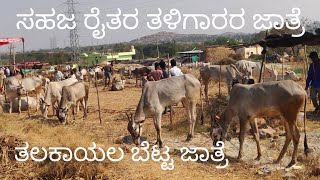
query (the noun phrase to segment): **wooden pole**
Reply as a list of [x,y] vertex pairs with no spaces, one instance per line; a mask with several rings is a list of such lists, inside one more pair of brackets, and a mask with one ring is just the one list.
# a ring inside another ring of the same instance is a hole
[[284,80],[284,58],[282,58],[282,80]]
[[30,118],[29,104],[28,96],[28,92],[26,92],[27,104],[27,109],[28,117]]
[[305,44],[304,49],[305,58],[304,63],[304,73],[305,81],[307,78],[307,72],[309,68],[307,67],[309,66],[307,54],[307,47]]
[[259,83],[263,82],[262,81],[262,78],[263,74],[262,74],[264,71],[264,63],[266,60],[266,55],[267,57],[266,53],[265,51],[264,58],[261,63],[261,66],[259,78]]
[[23,57],[24,69],[26,69],[25,56],[25,45],[24,38],[22,38],[23,44]]
[[221,71],[222,67],[221,63],[222,63],[220,60],[220,65],[219,69],[220,67],[219,72],[219,96],[221,96]]
[[[262,72],[264,72],[264,62],[266,61],[267,55],[267,47],[265,47],[267,46],[263,47],[264,59],[262,60],[260,72],[259,79],[259,83],[261,83],[262,77],[264,73],[262,75]],[[268,30],[267,30],[265,35],[265,39],[266,38],[268,34]]]
[[[168,80],[171,76],[170,71],[170,59],[169,61],[170,57],[169,59],[169,54],[167,55],[168,65]],[[172,105],[170,105],[170,122],[171,128],[173,123],[172,112]]]
[[95,84],[97,97],[98,105],[99,119],[101,125],[102,123],[101,114],[100,101],[98,88],[97,83],[97,78],[98,74],[96,71],[95,76]]
[[[307,77],[307,73],[309,68],[308,67],[309,63],[308,62],[307,51],[307,47],[305,44],[304,49],[305,58],[304,61],[304,78],[306,82]],[[311,102],[311,97],[310,99],[310,104]]]

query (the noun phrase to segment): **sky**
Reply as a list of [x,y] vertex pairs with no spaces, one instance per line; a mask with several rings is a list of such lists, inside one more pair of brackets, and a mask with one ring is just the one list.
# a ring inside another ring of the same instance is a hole
[[[78,12],[77,14],[80,40],[80,46],[116,43],[129,41],[143,36],[153,34],[162,31],[167,31],[188,34],[218,34],[226,32],[242,32],[249,33],[258,32],[253,27],[253,14],[279,14],[285,17],[285,14],[291,13],[292,8],[301,8],[301,17],[307,18],[313,20],[320,20],[319,10],[320,4],[320,0],[270,0],[266,1],[256,0],[185,0],[181,1],[175,0],[90,0],[75,0],[77,3],[76,8]],[[24,37],[26,42],[25,46],[27,51],[32,50],[46,49],[50,48],[50,38],[55,37],[57,42],[57,47],[62,47],[69,46],[69,30],[60,30],[56,28],[52,30],[40,30],[34,29],[30,30],[22,29],[18,30],[16,27],[17,22],[23,19],[17,17],[16,14],[30,14],[30,8],[34,8],[35,14],[50,14],[53,7],[56,11],[56,14],[66,14],[67,10],[66,0],[10,0],[11,1],[0,0],[5,2],[2,6],[0,13],[0,38],[11,37]],[[147,27],[146,23],[150,21],[146,14],[154,14],[158,12],[157,8],[161,8],[164,14],[169,13],[170,9],[178,9],[181,14],[203,14],[207,15],[223,13],[223,9],[226,8],[230,14],[239,14],[242,7],[245,11],[245,26],[240,30],[234,30],[228,27],[222,30],[217,30],[212,27],[207,30],[195,30],[191,20],[187,25],[187,29],[182,29],[182,23],[174,30],[169,30],[164,24],[160,30],[152,30]],[[106,14],[115,14],[119,7],[123,14],[130,14],[134,13],[134,8],[137,8],[139,12],[138,18],[139,24],[137,28],[133,30],[128,30],[123,27],[117,30],[112,30],[106,29],[106,35],[103,39],[99,40],[92,37],[92,30],[88,30],[84,25],[84,14],[89,14],[92,7],[98,7],[101,11],[99,17],[102,23],[107,21]],[[3,45],[0,49],[0,53],[8,52],[8,47]],[[17,49],[21,49],[21,45],[16,43]]]

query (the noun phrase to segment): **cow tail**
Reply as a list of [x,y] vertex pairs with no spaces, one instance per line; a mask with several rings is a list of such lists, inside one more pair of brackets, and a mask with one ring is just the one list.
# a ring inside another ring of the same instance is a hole
[[306,156],[308,156],[308,152],[309,148],[308,147],[307,140],[306,125],[306,106],[307,100],[307,96],[306,94],[304,105],[304,135],[305,133],[304,140],[304,152]]

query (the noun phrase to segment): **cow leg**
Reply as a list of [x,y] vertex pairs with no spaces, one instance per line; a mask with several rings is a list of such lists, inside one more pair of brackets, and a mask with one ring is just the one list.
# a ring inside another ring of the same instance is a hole
[[240,119],[239,118],[240,122],[240,132],[239,139],[240,145],[238,157],[239,161],[242,158],[243,146],[245,138],[246,128],[247,121],[244,119],[239,117]]
[[206,100],[207,103],[208,101],[208,82],[205,81],[204,84],[205,85],[204,89]]
[[10,101],[9,105],[10,103],[9,112],[11,115],[12,111],[12,106],[13,100],[10,100]]
[[155,116],[154,117],[154,122],[155,128],[157,132],[157,140],[156,144],[159,144],[159,148],[162,148],[163,146],[161,135],[161,119],[162,111],[158,111],[161,113],[156,112]]
[[260,136],[259,138],[258,128],[255,120],[251,120],[250,123],[252,131],[252,134],[257,146],[257,154],[258,154],[256,158],[256,160],[260,160],[261,156],[261,150],[259,142]]
[[292,136],[294,149],[292,155],[292,159],[288,166],[289,167],[290,167],[296,164],[297,160],[298,145],[299,143],[300,136],[299,131],[297,127],[296,123],[292,124],[289,124],[290,131],[292,132]]
[[76,109],[75,113],[78,114],[80,110],[80,102],[79,100],[76,104]]
[[191,121],[192,129],[190,129],[191,133],[191,139],[194,135],[194,131],[196,120],[196,103],[194,102],[189,103],[191,104],[191,109],[189,110],[191,114]]
[[192,116],[192,110],[191,105],[190,101],[189,103],[187,99],[183,99],[182,101],[185,106],[186,111],[188,115],[189,125],[189,131],[186,141],[187,142],[191,141],[193,134],[193,126],[194,128],[193,124],[194,124]]
[[138,87],[138,77],[136,77],[136,85],[134,86]]
[[292,137],[292,132],[291,134],[289,126],[287,122],[287,121],[284,122],[285,126],[286,136],[285,143],[280,153],[278,158],[275,162],[275,163],[279,163],[283,157],[287,150],[289,144],[290,144]]
[[87,117],[87,112],[86,103],[84,99],[81,101],[81,103],[83,108],[84,114],[83,119],[85,120]]
[[[43,116],[45,119],[48,119],[48,106],[47,105],[44,105],[45,107],[44,108]],[[52,106],[53,107],[53,106]],[[53,109],[54,109],[54,108]]]
[[72,107],[73,120],[75,121],[75,108],[77,107],[73,106]]
[[[38,99],[39,96],[40,95],[36,94],[36,113],[39,109],[38,106],[38,101],[39,97]],[[28,106],[29,106],[29,105],[28,104]]]
[[21,97],[18,97],[18,111],[20,115],[21,113]]

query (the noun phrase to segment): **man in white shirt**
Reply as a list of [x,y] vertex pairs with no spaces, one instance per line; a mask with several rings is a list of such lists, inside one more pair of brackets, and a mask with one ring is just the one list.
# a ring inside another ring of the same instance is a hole
[[57,69],[57,66],[55,69],[54,76],[57,82],[58,81],[62,81],[63,80],[63,76],[62,72]]
[[173,58],[170,62],[172,69],[171,67],[170,72],[171,76],[182,76],[183,74],[181,70],[182,69],[180,69],[176,66],[176,62]]

